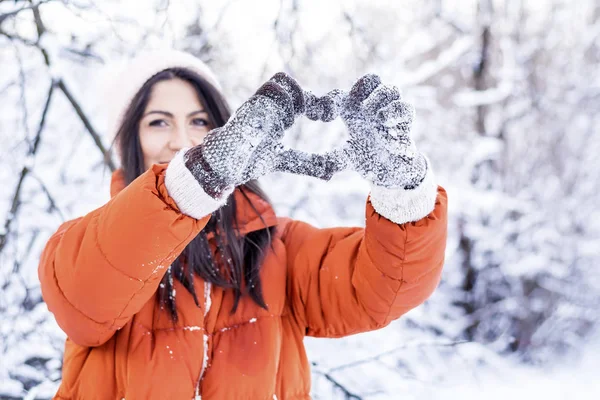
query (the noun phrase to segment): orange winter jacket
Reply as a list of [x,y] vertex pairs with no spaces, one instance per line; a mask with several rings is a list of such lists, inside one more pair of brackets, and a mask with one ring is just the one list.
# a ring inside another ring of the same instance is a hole
[[[197,220],[181,213],[164,185],[166,164],[156,164],[126,187],[120,170],[112,174],[111,201],[80,218],[64,223],[49,240],[41,256],[39,272],[43,297],[60,326],[67,333],[61,385],[54,399],[115,399],[140,400],[193,399],[198,391],[202,399],[246,399],[267,400],[310,399],[310,370],[303,342],[305,336],[338,337],[381,328],[422,303],[430,296],[440,281],[447,235],[447,193],[438,185],[435,209],[421,220],[398,225],[377,214],[368,199],[366,203],[366,227],[318,229],[306,223],[276,216],[269,205],[256,196],[249,197],[268,225],[277,227],[273,242],[261,266],[264,298],[269,310],[258,307],[248,296],[243,296],[236,312],[232,316],[233,292],[206,284],[197,276],[194,285],[200,298],[206,292],[209,301],[196,307],[191,294],[176,280],[175,285],[179,322],[174,326],[166,309],[161,309],[156,300],[157,288],[166,269],[207,223],[209,216]],[[242,234],[265,227],[243,196],[236,194]]]

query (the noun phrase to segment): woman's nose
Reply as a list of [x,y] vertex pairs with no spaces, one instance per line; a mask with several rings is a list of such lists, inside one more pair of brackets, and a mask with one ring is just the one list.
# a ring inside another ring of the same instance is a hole
[[169,143],[170,150],[177,151],[185,147],[193,147],[193,144],[191,136],[187,129],[184,127],[179,127],[173,130],[170,136]]

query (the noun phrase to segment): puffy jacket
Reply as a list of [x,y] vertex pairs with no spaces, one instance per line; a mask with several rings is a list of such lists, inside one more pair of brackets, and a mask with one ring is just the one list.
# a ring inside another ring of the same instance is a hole
[[[268,226],[276,226],[272,249],[267,251],[260,273],[267,310],[261,308],[246,296],[242,297],[237,311],[232,315],[233,292],[206,284],[197,276],[194,285],[200,298],[203,293],[208,297],[201,307],[196,306],[192,296],[179,282],[175,282],[179,320],[175,327],[168,312],[157,304],[157,289],[167,268],[207,223],[209,216],[197,220],[181,213],[165,187],[165,165],[157,163],[126,187],[120,170],[114,172],[111,183],[111,200],[89,214],[62,224],[48,242],[40,258],[39,275],[44,300],[67,336],[64,355],[62,383],[54,399],[191,399],[198,394],[204,399],[310,399],[310,369],[303,343],[304,336],[338,337],[381,328],[422,303],[430,296],[440,281],[447,235],[447,193],[438,185],[434,211],[418,221],[396,224],[379,215],[366,199],[366,227],[320,229],[300,221],[276,217],[272,208],[257,196],[249,197]],[[242,195],[236,193],[237,212],[242,234],[265,227]]]

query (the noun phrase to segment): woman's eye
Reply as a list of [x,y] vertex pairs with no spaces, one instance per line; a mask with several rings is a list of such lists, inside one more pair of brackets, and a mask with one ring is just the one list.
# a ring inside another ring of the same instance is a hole
[[196,118],[192,120],[193,125],[198,126],[206,126],[208,125],[208,121],[202,118]]
[[166,126],[166,122],[165,121],[161,119],[156,119],[158,120],[154,120],[149,123],[149,126],[154,126],[161,127]]

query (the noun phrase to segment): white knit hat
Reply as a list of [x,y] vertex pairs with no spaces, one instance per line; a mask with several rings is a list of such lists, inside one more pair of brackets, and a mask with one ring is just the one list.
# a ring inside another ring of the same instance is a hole
[[127,109],[133,98],[146,81],[156,74],[168,68],[183,67],[197,73],[218,89],[223,90],[215,75],[207,65],[198,58],[188,53],[171,49],[160,49],[162,50],[144,51],[131,59],[115,61],[104,71],[104,87],[100,89],[103,93],[102,106],[106,124],[106,137],[109,144],[114,139]]

